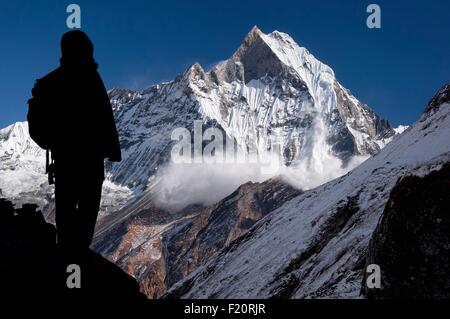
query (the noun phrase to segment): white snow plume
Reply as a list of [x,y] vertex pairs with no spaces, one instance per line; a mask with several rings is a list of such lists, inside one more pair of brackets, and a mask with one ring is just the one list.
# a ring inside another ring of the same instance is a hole
[[149,187],[155,199],[157,205],[173,210],[179,210],[191,204],[195,204],[210,205],[222,199],[233,192],[241,185],[248,182],[262,182],[278,174],[279,170],[279,162],[277,158],[273,157],[271,159],[262,163],[255,160],[240,160],[228,163],[215,163],[207,160],[202,163],[175,163],[171,162],[159,170]]
[[216,163],[205,161],[201,163],[170,163],[159,170],[155,178],[151,182],[149,188],[158,206],[177,211],[191,204],[211,205],[226,197],[234,191],[241,185],[248,182],[262,182],[276,176],[281,176],[285,182],[298,189],[305,190],[313,188],[335,178],[342,176],[365,160],[368,157],[356,156],[344,167],[341,160],[331,155],[324,156],[322,151],[316,150],[313,157],[299,162],[294,166],[286,166],[282,164],[282,160],[275,154],[266,154],[263,162],[255,159],[237,161],[233,163]]

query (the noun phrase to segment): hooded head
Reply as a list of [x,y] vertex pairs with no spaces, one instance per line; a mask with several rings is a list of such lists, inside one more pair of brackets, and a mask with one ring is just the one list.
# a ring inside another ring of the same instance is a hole
[[78,30],[67,31],[62,37],[61,42],[61,65],[88,65],[94,63],[94,59],[93,55],[94,49],[93,45],[87,34],[82,31]]

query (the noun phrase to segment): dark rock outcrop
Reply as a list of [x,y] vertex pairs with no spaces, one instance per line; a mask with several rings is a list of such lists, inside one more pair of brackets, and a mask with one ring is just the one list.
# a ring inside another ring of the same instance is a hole
[[430,101],[427,106],[425,113],[427,113],[431,111],[436,110],[443,104],[446,103],[450,103],[450,83],[441,88],[440,90]]
[[[90,250],[76,255],[61,251],[56,244],[56,233],[54,225],[46,223],[41,211],[36,211],[37,205],[24,204],[21,209],[14,209],[12,202],[0,198],[0,294],[3,300],[45,299],[49,301],[56,300],[84,300],[88,301],[105,300],[123,302],[141,302],[146,300],[145,296],[139,292],[139,287],[135,280],[112,263]],[[81,288],[68,288],[67,279],[74,271],[67,267],[71,264],[79,265]]]
[[[359,193],[354,196],[349,197],[345,200],[342,200],[333,212],[329,220],[321,227],[320,236],[316,236],[309,247],[297,256],[291,260],[289,264],[284,268],[282,268],[269,285],[275,285],[271,292],[272,298],[279,299],[284,299],[291,298],[295,291],[301,284],[304,279],[313,269],[314,265],[319,262],[314,257],[327,245],[336,237],[338,233],[349,227],[348,223],[352,216],[356,214],[361,209],[358,205]],[[316,298],[322,297],[319,289],[314,296]],[[301,276],[297,271],[302,269]]]
[[364,294],[369,298],[450,298],[450,163],[446,163],[439,171],[435,171],[423,177],[409,176],[400,179],[392,191],[381,220],[375,231],[370,243],[366,263],[379,265],[381,269],[381,289],[370,289],[366,287],[366,276],[362,284]]
[[278,179],[272,179],[262,183],[255,183],[249,182],[241,186],[234,192],[216,204],[206,208],[203,212],[194,219],[189,221],[174,232],[168,232],[164,239],[166,249],[168,274],[166,281],[168,287],[183,279],[200,266],[206,264],[209,259],[231,244],[235,240],[247,232],[255,223],[287,201],[302,193]]

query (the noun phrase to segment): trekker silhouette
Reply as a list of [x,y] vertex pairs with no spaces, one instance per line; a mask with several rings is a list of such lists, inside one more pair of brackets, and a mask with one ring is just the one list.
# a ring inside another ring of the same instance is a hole
[[32,92],[33,98],[29,100],[29,110],[28,115],[30,135],[42,147],[51,150],[52,168],[49,173],[55,177],[55,195],[57,239],[58,245],[68,252],[88,249],[93,239],[95,225],[100,205],[102,184],[104,179],[104,159],[107,158],[111,161],[121,161],[120,145],[110,102],[102,80],[97,70],[98,66],[93,57],[94,47],[88,36],[80,30],[74,30],[65,33],[62,37],[60,66],[36,82]]

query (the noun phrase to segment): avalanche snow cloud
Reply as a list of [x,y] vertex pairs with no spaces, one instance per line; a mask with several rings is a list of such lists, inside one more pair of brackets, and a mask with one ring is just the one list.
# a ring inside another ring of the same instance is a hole
[[207,206],[217,202],[233,192],[241,185],[250,182],[263,182],[278,175],[287,183],[300,190],[308,190],[345,174],[365,160],[366,156],[356,156],[344,167],[339,159],[328,154],[323,158],[317,161],[309,161],[301,162],[294,166],[284,166],[278,158],[273,157],[273,161],[277,167],[272,171],[264,172],[264,164],[254,163],[223,163],[181,164],[171,163],[159,170],[150,186],[151,191],[158,206],[167,209],[177,211],[191,204],[200,204]]

